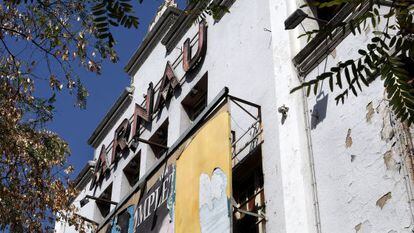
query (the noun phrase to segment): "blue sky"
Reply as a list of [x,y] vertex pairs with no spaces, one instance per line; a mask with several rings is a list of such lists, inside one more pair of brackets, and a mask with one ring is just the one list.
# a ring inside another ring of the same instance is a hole
[[[53,121],[48,126],[49,129],[57,133],[68,142],[71,150],[71,154],[69,158],[69,163],[73,165],[76,170],[71,175],[73,179],[83,167],[87,161],[93,159],[93,148],[87,144],[87,140],[101,120],[122,92],[124,88],[130,84],[129,76],[122,70],[135,50],[137,49],[147,32],[149,23],[151,22],[159,6],[165,0],[144,0],[144,4],[136,4],[135,11],[140,23],[138,29],[116,29],[113,33],[117,42],[116,48],[120,59],[118,63],[114,64],[109,62],[103,64],[101,76],[86,72],[81,67],[76,71],[83,81],[88,90],[89,94],[87,101],[87,108],[82,110],[74,106],[76,97],[64,92],[57,93],[56,111]],[[178,7],[182,9],[186,0],[177,0]]]

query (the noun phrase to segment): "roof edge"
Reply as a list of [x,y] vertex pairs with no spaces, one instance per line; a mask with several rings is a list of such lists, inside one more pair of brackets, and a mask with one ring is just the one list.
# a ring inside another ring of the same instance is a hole
[[[87,176],[90,170],[95,166],[95,161],[89,160],[82,169],[74,180],[75,187],[77,187],[81,184],[85,177],[87,179],[91,177],[87,177]],[[89,174],[90,176],[92,173]]]
[[192,2],[188,4],[184,11],[182,11],[177,20],[176,20],[162,40],[161,43],[166,46],[167,54],[169,54],[178,42],[188,30],[192,25],[192,24],[196,19],[200,13],[200,12],[195,11],[195,9],[199,8],[204,4],[206,3],[199,1],[197,2]]
[[105,116],[94,131],[88,140],[88,144],[91,145],[96,148],[102,137],[100,136],[102,132],[107,131],[107,129],[111,122],[117,119],[121,113],[125,110],[127,104],[132,101],[133,96],[132,95],[135,88],[132,86],[124,89],[123,93],[119,96],[117,100],[110,109],[105,115]]
[[175,22],[176,18],[184,12],[177,8],[170,5],[165,11],[157,22],[153,27],[147,34],[142,42],[134,53],[129,60],[127,64],[124,69],[131,77],[135,71],[141,66],[153,49],[158,41],[169,28]]

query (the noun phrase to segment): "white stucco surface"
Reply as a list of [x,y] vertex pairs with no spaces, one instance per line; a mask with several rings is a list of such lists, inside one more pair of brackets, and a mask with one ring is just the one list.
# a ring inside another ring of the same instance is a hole
[[[321,217],[322,232],[412,232],[412,214],[409,203],[410,197],[404,179],[404,174],[398,171],[396,163],[401,160],[403,148],[397,140],[397,134],[398,124],[389,118],[390,113],[384,95],[383,83],[379,80],[375,80],[369,87],[364,87],[363,91],[357,98],[350,93],[344,105],[340,104],[336,106],[335,96],[341,92],[329,93],[327,82],[323,86],[316,97],[310,97],[308,105],[312,131],[312,144],[315,161],[315,168]],[[366,37],[357,38],[350,36],[337,47],[335,52],[336,59],[331,54],[328,58],[327,67],[334,65],[339,61],[356,57],[358,45],[362,45]],[[377,204],[378,200],[388,193],[392,194],[382,207]],[[308,76],[314,77],[323,71],[323,63]],[[385,161],[386,153],[391,153],[392,160],[387,168]],[[390,135],[391,130],[396,134],[392,137],[383,135]]]
[[[343,232],[374,233],[409,232],[413,229],[410,188],[412,181],[400,167],[404,165],[404,146],[398,138],[399,124],[394,124],[384,98],[382,83],[378,79],[356,98],[351,94],[344,105],[336,105],[334,98],[338,92],[329,94],[327,84],[321,86],[318,95],[306,99],[301,91],[290,94],[291,89],[301,83],[291,59],[307,44],[305,40],[296,39],[301,29],[285,32],[283,22],[300,4],[292,0],[259,0],[253,1],[237,0],[226,15],[217,24],[208,16],[208,44],[206,57],[198,73],[192,78],[185,77],[181,61],[173,63],[180,54],[184,41],[197,33],[198,25],[194,24],[182,38],[171,53],[167,55],[165,46],[158,43],[146,60],[132,78],[132,84],[135,88],[132,102],[95,150],[94,159],[98,157],[102,144],[110,148],[116,128],[125,118],[130,119],[133,113],[135,103],[142,104],[150,82],[157,84],[163,74],[167,61],[173,64],[175,74],[181,82],[181,87],[167,105],[155,117],[150,129],[144,131],[140,138],[147,139],[168,119],[168,146],[173,145],[191,123],[180,102],[208,71],[208,103],[224,88],[228,87],[231,95],[250,101],[261,106],[264,142],[262,148],[265,198],[266,202],[266,233],[339,233]],[[98,196],[112,183],[112,201],[120,202],[131,188],[123,173],[123,169],[133,157],[131,153],[119,161],[116,167],[111,166],[111,175],[95,190],[90,190],[88,185],[74,202],[78,203],[87,194]],[[342,60],[348,60],[357,54],[358,47],[369,39],[372,32],[368,31],[358,38],[350,36],[343,41],[327,59],[326,68]],[[141,151],[140,178],[155,164],[156,159],[149,145],[140,142],[137,151]],[[79,211],[81,215],[98,222],[104,220],[92,200]],[[248,125],[248,119],[243,117],[241,112],[231,110],[236,125]],[[307,79],[315,77],[325,69],[324,61],[308,75]],[[283,106],[288,107],[287,117],[283,120],[278,108]],[[72,232],[61,227],[57,224],[58,232]],[[315,27],[315,23],[304,22],[305,26]]]

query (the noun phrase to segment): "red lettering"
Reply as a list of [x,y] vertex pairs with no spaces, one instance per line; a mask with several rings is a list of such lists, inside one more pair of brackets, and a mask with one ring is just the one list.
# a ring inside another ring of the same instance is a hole
[[132,137],[134,137],[139,134],[139,127],[142,121],[142,120],[148,123],[151,122],[152,118],[153,108],[154,92],[153,83],[151,82],[148,87],[147,92],[145,103],[145,108],[135,103],[135,107],[133,119],[132,133]]
[[94,172],[95,170],[94,178],[91,184],[91,189],[96,184],[101,182],[108,167],[107,166],[106,158],[107,158],[106,148],[105,145],[102,145],[101,149],[100,154],[95,165]]
[[112,154],[112,159],[111,163],[112,163],[116,162],[119,158],[119,154],[128,149],[128,142],[130,131],[130,125],[128,119],[124,119],[122,123],[120,125],[115,132],[113,143]]
[[163,103],[164,103],[170,98],[173,91],[179,84],[178,80],[175,75],[172,67],[168,61],[166,65],[165,71],[162,78],[160,88],[158,92],[158,96],[154,107],[154,111],[156,111],[160,109]]
[[205,21],[201,21],[199,25],[199,29],[198,48],[196,53],[193,58],[192,56],[191,58],[192,51],[191,46],[191,42],[190,38],[187,38],[185,42],[184,41],[183,52],[183,68],[185,72],[187,72],[193,70],[201,60],[205,57],[207,48],[207,26]]

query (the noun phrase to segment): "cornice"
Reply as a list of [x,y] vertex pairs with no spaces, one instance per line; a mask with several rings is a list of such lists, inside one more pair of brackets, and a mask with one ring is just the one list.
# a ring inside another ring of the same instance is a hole
[[182,15],[182,11],[174,7],[168,7],[154,26],[149,32],[138,48],[134,53],[127,64],[124,68],[128,75],[133,76],[136,71],[138,70],[148,57],[158,43],[162,38],[166,32],[176,20],[181,13]]
[[126,109],[132,101],[133,95],[134,87],[129,87],[124,89],[123,93],[119,96],[117,100],[104,117],[92,134],[88,140],[88,144],[96,148],[106,135],[111,128],[119,118],[120,116]]

